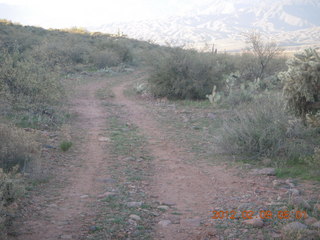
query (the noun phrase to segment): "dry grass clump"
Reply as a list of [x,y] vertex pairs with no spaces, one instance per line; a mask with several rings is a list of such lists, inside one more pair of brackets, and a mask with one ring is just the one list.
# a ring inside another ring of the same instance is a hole
[[10,227],[11,221],[17,210],[17,206],[15,202],[23,193],[24,189],[22,181],[21,175],[17,173],[17,168],[14,169],[9,173],[4,172],[0,167],[0,239],[6,239],[7,235],[8,227]]
[[221,137],[219,143],[221,147],[234,154],[242,154],[252,158],[261,157],[282,157],[288,159],[298,158],[311,155],[313,151],[313,143],[309,143],[306,139],[310,139],[314,131],[305,128],[300,122],[296,122],[292,127],[290,124],[290,116],[284,111],[283,104],[279,96],[266,96],[261,98],[255,99],[252,103],[241,106],[236,110],[232,116],[225,120],[221,132]]
[[14,166],[18,166],[18,170],[25,171],[29,162],[35,157],[38,149],[37,145],[32,136],[22,129],[17,128],[11,125],[0,124],[0,143],[1,141],[0,150],[0,166],[6,173],[13,169]]
[[38,146],[34,139],[34,137],[23,129],[18,128],[11,125],[0,124],[0,201],[0,239],[6,239],[8,229],[10,226],[12,219],[15,215],[17,210],[16,200],[23,195],[24,189],[23,179],[21,173],[30,168],[31,160],[37,160]]

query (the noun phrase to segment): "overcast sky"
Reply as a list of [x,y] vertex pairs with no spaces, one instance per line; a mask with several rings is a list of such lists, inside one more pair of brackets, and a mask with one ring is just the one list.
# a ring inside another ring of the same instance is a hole
[[[40,26],[48,28],[58,28],[78,26],[78,27],[97,26],[107,23],[150,19],[166,17],[174,15],[179,15],[192,9],[193,5],[200,1],[194,0],[0,0],[0,18],[3,18],[26,25],[31,25]],[[209,0],[201,0],[202,3]]]

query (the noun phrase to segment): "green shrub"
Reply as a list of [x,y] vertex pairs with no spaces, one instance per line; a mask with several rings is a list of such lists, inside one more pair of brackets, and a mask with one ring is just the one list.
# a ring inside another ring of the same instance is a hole
[[211,93],[213,86],[216,86],[218,91],[223,87],[223,75],[231,72],[232,68],[228,63],[223,55],[205,53],[201,53],[191,50],[184,50],[179,48],[175,48],[170,50],[169,54],[163,55],[163,58],[154,63],[153,70],[149,80],[151,93],[158,97],[166,97],[176,99],[205,99],[207,95]]
[[224,102],[228,104],[228,105],[232,107],[236,106],[240,104],[246,103],[251,101],[254,99],[254,95],[250,92],[244,89],[238,89],[233,91],[225,98]]
[[68,141],[63,141],[60,145],[60,149],[64,152],[68,151],[71,147],[72,146],[72,142]]
[[248,157],[273,157],[281,159],[290,160],[298,159],[302,157],[312,155],[314,146],[317,144],[316,132],[312,130],[305,128],[300,121],[292,121],[283,108],[283,103],[280,96],[275,96],[271,95],[261,97],[248,104],[240,105],[233,115],[225,120],[221,132],[221,136],[218,140],[218,144],[227,151],[234,154],[241,154]]
[[[63,88],[55,73],[48,71],[46,66],[41,63],[37,63],[35,59],[30,56],[26,57],[22,57],[20,52],[16,49],[9,53],[6,49],[2,49],[0,57],[0,84],[1,100],[8,102],[12,108],[12,113],[17,112],[16,116],[28,116],[28,118],[34,122],[38,122],[37,126],[57,124],[59,118],[57,113],[61,105],[62,99],[65,97]],[[42,125],[42,120],[45,120]]]
[[121,59],[119,55],[114,50],[106,49],[106,50],[93,53],[92,52],[92,57],[95,68],[96,67],[99,69],[105,68],[119,65],[121,63]]
[[0,143],[1,141],[0,150],[0,168],[7,172],[7,171],[11,170],[14,166],[18,165],[20,170],[25,170],[30,160],[34,159],[37,152],[37,145],[33,139],[33,138],[28,135],[24,130],[11,126],[0,124]]

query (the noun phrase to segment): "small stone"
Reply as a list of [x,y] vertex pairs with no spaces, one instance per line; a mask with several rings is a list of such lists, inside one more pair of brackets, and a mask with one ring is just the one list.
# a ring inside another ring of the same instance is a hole
[[105,137],[100,137],[97,139],[101,142],[110,142],[111,140],[109,138]]
[[90,226],[89,229],[90,232],[93,232],[98,230],[97,226]]
[[239,205],[238,209],[240,213],[241,212],[250,210],[252,211],[255,206],[255,204],[253,203],[241,203],[243,204]]
[[165,205],[161,205],[157,207],[157,208],[161,210],[165,210],[165,211],[169,209],[169,207]]
[[207,117],[211,119],[216,119],[216,114],[212,113],[208,113]]
[[293,180],[288,179],[284,182],[287,184],[292,188],[296,187],[295,186],[295,184],[291,181]]
[[253,219],[244,220],[244,223],[248,225],[250,225],[257,228],[262,228],[264,226],[264,222],[263,221],[259,216],[255,216],[254,218],[253,216]]
[[72,239],[72,235],[61,235],[61,239]]
[[158,224],[162,226],[163,227],[165,227],[171,224],[171,221],[169,220],[163,220],[158,223]]
[[285,225],[282,229],[282,233],[288,233],[297,232],[307,229],[307,226],[299,222],[292,222],[290,223]]
[[132,214],[128,217],[133,220],[140,221],[141,220],[140,216],[133,214]]
[[242,165],[242,168],[245,169],[251,169],[253,167],[252,164],[246,163]]
[[136,221],[132,219],[130,219],[128,220],[129,224],[133,225],[137,225]]
[[50,149],[56,149],[56,147],[51,145],[45,144],[41,145],[45,148]]
[[293,189],[289,189],[289,192],[294,196],[299,196],[300,195],[300,191],[298,189],[292,188]]
[[133,157],[127,157],[123,159],[125,160],[123,161],[135,161],[137,159]]
[[181,220],[181,224],[194,227],[199,227],[201,224],[201,218],[199,217],[191,219],[185,219]]
[[301,207],[305,209],[309,209],[310,211],[311,207],[310,204],[305,200],[301,197],[296,197],[294,198],[293,198],[292,202],[294,206],[299,207]]
[[175,206],[176,204],[176,203],[168,201],[165,201],[160,204],[170,206]]
[[80,196],[81,199],[85,199],[89,197],[89,195],[84,195]]
[[100,180],[105,183],[114,183],[117,181],[111,178],[107,178],[105,179]]
[[312,224],[317,222],[318,220],[316,218],[312,217],[307,217],[309,218],[306,218],[304,222],[305,222],[305,224],[309,225],[313,225]]
[[277,233],[278,232],[273,232],[275,233],[272,233],[271,237],[272,235],[272,239],[276,240],[277,239],[281,239],[281,234]]
[[55,208],[59,207],[55,204],[51,204],[49,205],[48,206],[48,207]]
[[261,169],[256,169],[252,171],[252,174],[255,175],[262,175],[275,176],[276,172],[274,168],[263,168]]
[[273,180],[272,183],[274,187],[277,187],[281,185],[283,183],[281,181],[277,180]]
[[178,216],[170,216],[169,219],[172,223],[173,224],[180,224],[180,217]]
[[318,221],[316,222],[311,225],[312,227],[320,229],[320,221]]
[[143,203],[141,202],[129,202],[125,204],[127,205],[125,206],[130,207],[141,207]]
[[98,196],[98,198],[106,198],[107,197],[116,195],[116,193],[112,192],[106,192]]

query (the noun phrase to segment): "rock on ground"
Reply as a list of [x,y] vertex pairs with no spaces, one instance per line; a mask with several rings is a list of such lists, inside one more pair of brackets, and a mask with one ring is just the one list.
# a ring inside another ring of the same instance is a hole
[[169,220],[163,220],[158,223],[158,224],[162,226],[163,227],[165,227],[171,224],[171,221]]
[[133,214],[132,213],[129,217],[129,218],[134,220],[139,221],[141,220],[140,216]]
[[304,230],[308,229],[307,228],[307,226],[299,222],[293,222],[286,224],[282,229],[282,233],[287,233],[298,232]]
[[141,207],[143,203],[141,202],[127,202],[126,205],[128,207]]
[[311,208],[310,204],[304,199],[301,197],[294,197],[292,201],[293,205],[297,207],[302,207],[302,208],[310,210]]
[[253,219],[249,219],[244,221],[245,224],[250,225],[257,228],[261,228],[265,225],[264,224],[263,220],[259,217],[254,217]]
[[320,229],[320,221],[316,221],[318,222],[313,223],[311,226],[315,228]]

